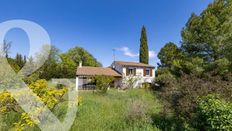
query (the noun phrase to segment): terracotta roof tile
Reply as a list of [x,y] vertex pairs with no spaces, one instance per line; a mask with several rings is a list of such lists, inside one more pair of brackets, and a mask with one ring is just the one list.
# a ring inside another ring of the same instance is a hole
[[117,77],[121,77],[121,74],[120,74],[114,70],[110,68],[96,67],[91,67],[83,66],[85,67],[81,67],[79,68],[78,66],[76,74],[77,75],[81,76],[80,75],[86,76],[101,75],[112,76]]
[[146,67],[155,68],[155,66],[150,65],[142,63],[137,62],[133,62],[119,61],[115,61],[115,63],[120,65],[127,66],[131,66],[142,67]]

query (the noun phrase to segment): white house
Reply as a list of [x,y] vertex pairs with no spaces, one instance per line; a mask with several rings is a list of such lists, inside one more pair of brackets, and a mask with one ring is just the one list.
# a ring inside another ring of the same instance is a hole
[[91,84],[90,76],[91,77],[97,75],[101,75],[112,76],[115,78],[114,83],[113,83],[115,87],[120,88],[124,86],[128,86],[128,83],[130,83],[130,86],[134,88],[139,87],[146,83],[151,84],[153,81],[155,77],[155,67],[151,65],[135,62],[118,61],[114,61],[111,66],[111,67],[106,68],[102,67],[90,67],[84,66],[80,63],[79,67],[77,68],[76,77],[76,88],[91,88],[95,86]]
[[111,66],[115,71],[119,72],[122,76],[122,78],[115,82],[115,86],[118,87],[126,85],[128,82],[128,81],[132,82],[133,80],[132,86],[133,88],[140,87],[143,85],[141,84],[147,83],[151,84],[153,81],[155,77],[155,67],[151,65],[135,62],[134,62],[117,61],[113,62]]

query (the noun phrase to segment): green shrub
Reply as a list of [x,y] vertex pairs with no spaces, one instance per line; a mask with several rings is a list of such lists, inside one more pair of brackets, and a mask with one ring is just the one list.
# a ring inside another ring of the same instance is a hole
[[[191,126],[196,127],[196,122],[199,119],[196,120],[196,110],[198,105],[197,103],[198,99],[202,97],[212,93],[219,94],[221,95],[221,97],[228,101],[232,101],[232,95],[231,97],[232,91],[232,81],[225,81],[220,77],[214,77],[213,78],[211,74],[204,74],[208,76],[207,77],[203,79],[201,79],[193,75],[188,75],[184,74],[179,78],[174,79],[172,80],[169,74],[164,75],[163,73],[162,75],[158,76],[156,80],[157,82],[160,86],[156,87],[157,94],[164,102],[164,108],[163,112],[166,114],[174,114],[176,118],[180,118],[185,122]],[[229,78],[231,79],[231,75]],[[196,128],[199,129],[199,127]]]
[[96,89],[98,93],[102,93],[105,94],[110,86],[110,85],[114,80],[115,79],[111,76],[99,75],[97,75],[93,77],[93,80],[96,84]]
[[155,79],[155,83],[159,85],[161,87],[167,86],[171,85],[176,82],[176,79],[174,75],[173,75],[169,72],[167,73],[161,74]]
[[232,130],[232,104],[224,101],[217,95],[210,95],[203,97],[199,100],[198,105],[198,111],[197,111],[199,118],[198,116],[199,122],[199,126],[203,127],[206,130]]
[[[5,91],[0,93],[0,115],[1,115],[7,119],[3,121],[6,122],[7,127],[9,124],[7,123],[13,123],[13,124],[17,130],[24,130],[24,129],[36,127],[36,125],[43,122],[42,116],[40,111],[44,110],[44,107],[40,107],[38,103],[36,102],[33,103],[34,105],[32,109],[29,113],[25,113],[21,108],[19,104],[16,101],[13,96],[10,92]],[[39,99],[40,100],[51,110],[61,101],[64,95],[67,91],[67,87],[59,90],[54,88],[49,87],[46,80],[36,80],[38,81],[34,82],[28,86]],[[23,90],[21,91],[15,92],[15,96],[19,97],[17,98],[23,100],[22,102],[26,103],[30,102],[31,97],[24,97],[27,92]],[[14,112],[14,115],[10,115],[13,114]]]

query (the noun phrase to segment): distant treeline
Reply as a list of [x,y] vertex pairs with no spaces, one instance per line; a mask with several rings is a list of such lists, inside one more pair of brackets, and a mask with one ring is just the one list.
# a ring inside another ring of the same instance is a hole
[[[40,67],[37,71],[25,78],[25,82],[30,83],[40,79],[44,79],[49,80],[53,78],[75,78],[76,69],[78,66],[80,61],[82,61],[84,67],[85,66],[91,66],[98,67],[103,65],[95,59],[97,58],[95,58],[86,50],[80,47],[71,48],[71,49],[66,52],[62,53],[59,49],[54,46],[52,46],[48,57],[44,64]],[[14,70],[15,72],[19,72],[24,66],[26,63],[30,66],[26,68],[36,66],[37,62],[36,58],[24,56],[21,54],[17,53],[15,57],[9,57],[9,52],[11,45],[11,43],[4,41],[4,46],[8,46],[7,50],[2,50],[2,56],[6,57],[10,65]],[[42,48],[46,48],[46,46]]]

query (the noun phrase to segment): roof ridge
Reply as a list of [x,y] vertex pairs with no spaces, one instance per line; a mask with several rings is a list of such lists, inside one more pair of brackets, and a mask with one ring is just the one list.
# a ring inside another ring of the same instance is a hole
[[121,65],[134,66],[139,66],[152,67],[154,68],[155,66],[152,65],[139,62],[135,62],[123,61],[115,61],[113,62]]
[[[102,68],[107,69],[107,68],[111,69],[111,67],[100,67],[88,66],[82,66],[81,68],[84,68],[82,67],[87,68]],[[81,67],[77,67],[79,68]]]

